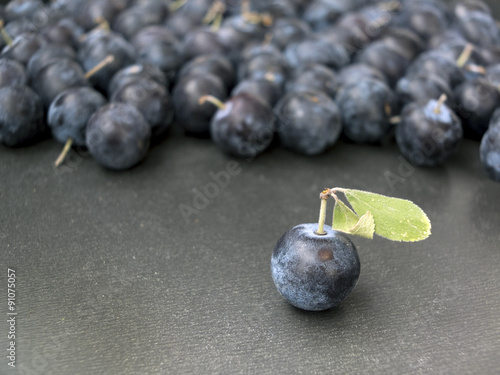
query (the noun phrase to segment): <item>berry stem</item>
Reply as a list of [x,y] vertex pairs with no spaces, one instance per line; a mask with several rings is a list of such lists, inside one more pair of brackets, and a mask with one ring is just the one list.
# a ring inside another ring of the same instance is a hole
[[73,139],[72,138],[68,138],[67,142],[66,142],[62,151],[58,157],[54,164],[56,166],[54,167],[59,167],[62,163],[66,157],[73,143]]
[[95,20],[96,25],[96,29],[101,29],[106,31],[110,31],[111,29],[108,21],[103,17],[97,17]]
[[[335,193],[339,191],[341,192],[345,189],[339,188],[334,188],[332,189],[327,189],[323,190],[320,194],[320,198],[321,202],[319,218],[318,223],[318,229],[315,234],[320,235],[324,235],[328,234],[324,231],[324,226],[326,218],[327,201],[330,196],[334,197],[335,201],[338,201],[338,197]],[[332,229],[334,224],[332,219]]]
[[214,31],[218,31],[222,22],[223,16],[220,12],[219,15],[218,13],[212,23],[211,28]]
[[220,109],[224,109],[226,106],[226,104],[224,103],[219,99],[211,95],[204,95],[199,98],[198,103],[201,105],[205,103],[206,102],[208,102],[214,105]]
[[463,51],[457,60],[457,63],[456,63],[459,68],[463,68],[465,65],[469,60],[474,49],[474,47],[471,43],[467,43]]
[[261,13],[260,16],[260,22],[263,26],[268,27],[272,26],[274,20],[271,14],[267,13]]
[[392,12],[393,11],[399,10],[402,6],[401,2],[397,1],[387,1],[385,2],[381,2],[377,4],[377,5],[380,10]]
[[326,235],[326,233],[324,230],[324,226],[326,218],[327,200],[328,196],[324,197],[323,196],[323,192],[320,198],[321,202],[320,211],[318,225],[318,229],[315,233],[315,234],[320,235]]
[[389,119],[389,123],[393,125],[397,125],[397,124],[401,123],[402,119],[402,117],[398,115],[399,116],[394,116]]
[[276,81],[276,77],[274,73],[270,72],[266,72],[264,76],[264,79],[271,82],[275,82]]
[[4,20],[0,19],[0,33],[3,39],[8,46],[10,46],[13,44],[13,40],[4,28]]
[[434,109],[434,113],[439,115],[441,113],[442,107],[446,101],[447,99],[447,98],[446,94],[442,94],[438,100],[436,107]]
[[241,3],[241,13],[242,15],[247,14],[251,12],[250,5],[250,1],[248,0],[242,0]]
[[272,26],[273,22],[273,18],[270,14],[266,13],[260,13],[252,11],[250,7],[250,0],[243,0],[241,3],[241,15],[244,20],[249,23],[254,24],[261,24],[266,27]]
[[263,46],[269,46],[271,43],[273,38],[273,34],[270,32],[269,32],[264,35],[264,37],[262,43]]
[[170,4],[169,9],[172,13],[173,12],[177,10],[187,3],[188,0],[176,0]]
[[389,117],[391,116],[393,111],[391,106],[390,103],[386,102],[384,106],[384,110],[386,115]]
[[108,21],[102,17],[97,17],[95,20],[96,26],[87,32],[88,33],[83,34],[79,37],[79,41],[84,41],[88,36],[88,35],[97,30],[101,30],[108,31],[108,33],[111,29]]
[[208,24],[212,24],[213,28],[217,23],[219,27],[221,22],[223,13],[225,12],[226,8],[225,4],[222,1],[218,0],[213,2],[202,21],[203,23]]
[[113,55],[109,55],[105,58],[95,66],[93,68],[86,72],[85,77],[87,79],[88,79],[93,75],[103,68],[115,60]]
[[480,75],[484,75],[486,74],[486,70],[483,66],[475,64],[467,64],[465,68],[466,70]]

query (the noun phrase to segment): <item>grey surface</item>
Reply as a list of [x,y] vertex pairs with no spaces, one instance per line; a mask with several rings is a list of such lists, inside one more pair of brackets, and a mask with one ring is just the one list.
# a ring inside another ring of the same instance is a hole
[[[0,147],[0,235],[2,256],[0,260],[0,348],[6,353],[6,267],[17,270],[17,368],[11,371],[3,354],[0,358],[0,374],[416,374],[498,374],[500,343],[500,184],[488,180],[480,164],[476,142],[464,141],[459,152],[443,169],[406,170],[394,144],[385,148],[339,144],[330,152],[318,158],[302,158],[276,147],[254,161],[237,161],[240,172],[187,224],[179,211],[179,204],[192,205],[193,189],[201,190],[212,181],[210,173],[224,170],[232,159],[222,154],[208,141],[172,136],[152,150],[143,164],[120,174],[103,170],[89,158],[72,153],[69,168],[56,171],[51,166],[61,147],[51,139],[32,147],[18,150]],[[362,263],[361,277],[355,291],[340,307],[323,313],[305,313],[288,305],[276,291],[270,275],[270,256],[277,239],[293,225],[317,220],[320,190],[335,186],[359,188],[410,199],[420,205],[432,219],[433,235],[426,241],[409,244],[354,238]],[[386,175],[402,173],[406,177],[391,188]]]

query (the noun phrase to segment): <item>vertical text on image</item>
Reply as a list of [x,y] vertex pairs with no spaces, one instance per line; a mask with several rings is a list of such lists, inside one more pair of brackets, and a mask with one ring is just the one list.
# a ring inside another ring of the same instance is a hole
[[16,272],[13,268],[8,268],[7,273],[7,304],[8,310],[7,314],[8,330],[7,336],[8,340],[8,344],[7,353],[8,365],[12,367],[16,367],[16,319],[17,315],[16,306]]

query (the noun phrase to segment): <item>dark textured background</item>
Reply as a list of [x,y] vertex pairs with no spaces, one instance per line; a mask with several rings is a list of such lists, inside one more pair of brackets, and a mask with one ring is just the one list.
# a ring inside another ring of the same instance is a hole
[[[66,166],[57,171],[51,166],[61,147],[51,139],[26,149],[0,149],[0,350],[5,353],[7,346],[6,267],[17,270],[17,370],[8,369],[6,355],[0,355],[0,374],[281,374],[371,373],[390,374],[498,374],[500,343],[500,185],[487,179],[480,163],[477,142],[464,141],[458,154],[442,168],[412,170],[402,161],[394,144],[385,148],[338,144],[329,154],[314,158],[300,157],[276,147],[252,162],[236,161],[220,153],[210,142],[174,135],[153,148],[143,164],[122,174],[103,170],[82,153],[74,152]],[[277,239],[293,225],[317,220],[320,190],[335,186],[360,188],[413,200],[427,212],[433,224],[433,235],[426,241],[409,244],[354,238],[362,263],[361,278],[352,295],[338,308],[322,313],[305,313],[288,305],[277,292],[270,276],[270,256]],[[219,173],[231,162],[238,163],[240,173],[186,224],[178,205],[193,205],[193,189],[202,190],[211,181],[210,172]],[[400,181],[390,188],[387,175],[400,175]]]

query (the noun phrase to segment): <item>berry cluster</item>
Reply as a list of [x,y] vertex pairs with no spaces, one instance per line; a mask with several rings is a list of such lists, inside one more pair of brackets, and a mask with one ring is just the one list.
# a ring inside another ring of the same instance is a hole
[[316,155],[327,151],[341,138],[354,143],[380,144],[394,138],[403,155],[415,165],[432,166],[442,164],[456,150],[463,136],[483,141],[480,154],[489,176],[500,181],[500,142],[498,132],[500,113],[494,113],[500,105],[500,30],[487,5],[479,0],[465,0],[449,7],[439,0],[410,1],[360,0],[55,0],[47,4],[40,0],[14,0],[0,7],[0,143],[10,146],[31,144],[50,130],[55,139],[66,144],[65,151],[73,145],[87,147],[97,162],[110,169],[127,169],[144,159],[151,143],[165,136],[174,121],[190,136],[211,138],[224,152],[240,157],[254,157],[266,150],[276,137],[284,147],[300,154]]

